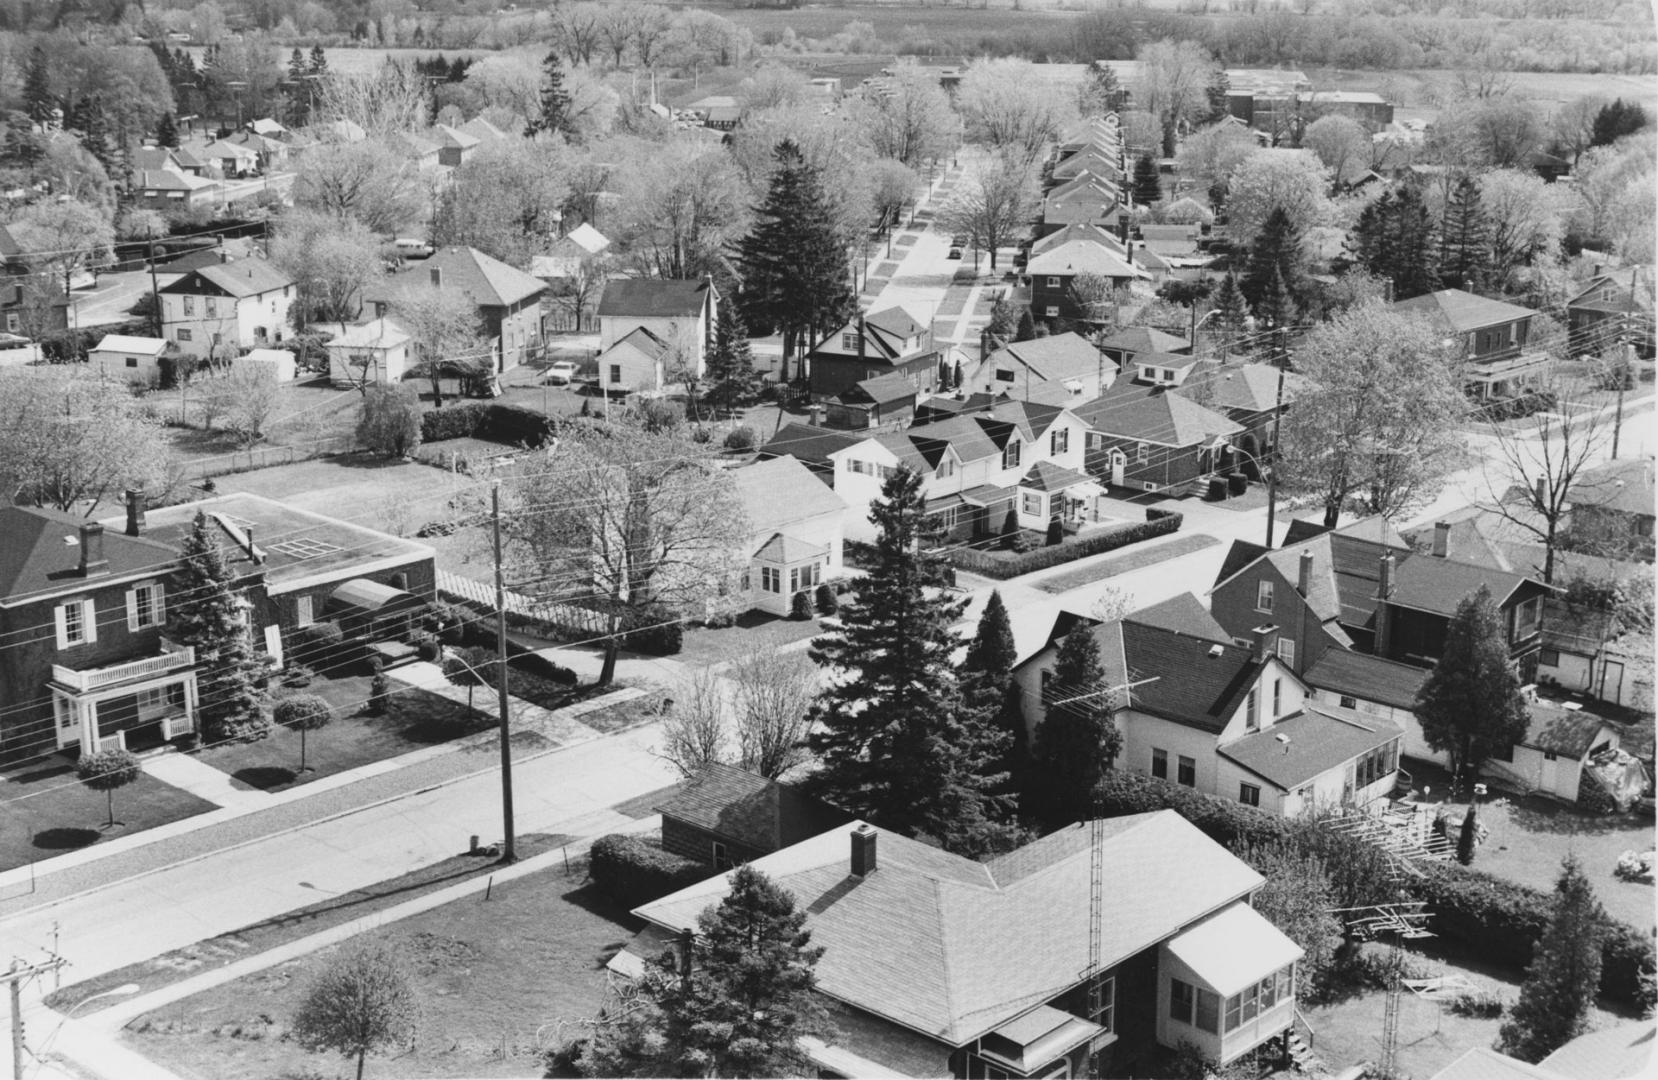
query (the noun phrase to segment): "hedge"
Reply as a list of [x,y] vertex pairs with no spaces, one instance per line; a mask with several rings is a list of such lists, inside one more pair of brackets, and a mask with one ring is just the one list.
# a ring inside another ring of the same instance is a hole
[[651,902],[710,876],[707,866],[672,854],[635,836],[622,834],[610,834],[597,839],[591,847],[590,875],[602,890],[625,909],[632,909]]
[[1177,531],[1183,522],[1183,514],[1176,512],[1153,520],[1127,524],[1079,538],[1058,546],[1038,548],[1022,554],[997,556],[972,548],[954,548],[945,551],[945,556],[956,568],[998,579],[1006,579],[1123,547]]
[[510,669],[525,672],[554,683],[569,686],[577,685],[578,677],[575,671],[559,664],[547,657],[533,652],[509,656],[508,665]]
[[422,443],[430,443],[459,438],[474,437],[511,446],[540,447],[554,434],[555,424],[552,419],[536,410],[518,405],[471,401],[433,410],[422,415]]
[[[1419,863],[1424,873],[1405,882],[1411,899],[1427,902],[1433,913],[1431,928],[1441,939],[1474,955],[1522,971],[1531,961],[1534,947],[1548,923],[1553,895],[1454,863]],[[1293,838],[1290,821],[1273,814],[1152,777],[1113,771],[1098,785],[1100,805],[1108,818],[1172,808],[1221,845],[1260,843]],[[1655,964],[1653,936],[1623,922],[1612,921],[1604,946],[1600,992],[1607,997],[1646,1006],[1638,973]]]

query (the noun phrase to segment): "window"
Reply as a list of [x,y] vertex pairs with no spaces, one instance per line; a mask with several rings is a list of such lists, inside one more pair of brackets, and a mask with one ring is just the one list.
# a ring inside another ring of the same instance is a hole
[[609,382],[612,384],[620,384],[622,380],[622,366],[618,364],[611,364],[609,367]]
[[1022,492],[1021,509],[1026,516],[1042,516],[1044,509],[1044,497],[1041,493]]
[[717,870],[723,871],[735,865],[730,858],[726,845],[714,840],[711,845],[712,861]]
[[1050,435],[1050,455],[1058,455],[1068,452],[1068,444],[1069,430],[1065,428],[1056,428]]
[[19,330],[20,324],[18,313],[13,312],[6,315],[6,330],[11,333],[15,333]]
[[1259,723],[1257,700],[1258,689],[1252,687],[1246,698],[1246,713],[1245,717],[1246,729],[1251,730],[1258,729]]
[[843,350],[857,352],[857,334],[854,332],[843,332],[841,336],[841,346]]
[[1257,583],[1257,590],[1256,611],[1270,612],[1273,608],[1274,594],[1274,583],[1269,580],[1262,580]]
[[941,458],[936,474],[941,479],[945,479],[953,476],[956,471],[954,459],[947,454]]
[[1554,761],[1558,760],[1558,754],[1553,751],[1544,751],[1544,761]]
[[205,297],[204,301],[205,315],[210,318],[216,318],[218,314],[217,303],[217,299],[213,297]]
[[1489,755],[1491,759],[1501,761],[1512,764],[1514,744],[1510,743],[1501,746],[1492,750]]
[[180,328],[176,332],[176,340],[179,342],[191,342],[193,339],[192,330]]
[[191,296],[184,296],[182,299],[182,312],[185,317],[192,317],[195,315],[195,298]]
[[1196,1001],[1196,987],[1179,979],[1171,979],[1170,1018],[1188,1024],[1192,1024]]
[[1149,446],[1143,442],[1136,444],[1136,462],[1143,465],[1149,461]]
[[1542,597],[1534,597],[1523,602],[1516,608],[1514,640],[1519,641],[1531,636],[1538,631],[1541,619]]
[[1342,694],[1339,698],[1339,703],[1341,707],[1351,709],[1357,709],[1357,703],[1354,697]]
[[1219,996],[1214,992],[1200,988],[1197,992],[1197,1002],[1194,1026],[1211,1033],[1218,1033],[1219,1010],[1220,1002]]
[[295,602],[295,626],[300,627],[310,626],[314,623],[313,604],[313,598],[309,595],[296,597]]
[[1240,783],[1239,794],[1239,802],[1249,806],[1256,807],[1260,806],[1260,786],[1247,783]]
[[761,567],[761,590],[776,593],[781,592],[781,572],[779,568]]
[[1272,715],[1275,719],[1282,714],[1282,679],[1274,677],[1272,688]]
[[1540,666],[1558,667],[1560,662],[1560,655],[1558,650],[1545,648],[1540,650],[1539,657],[1539,662]]
[[1019,467],[1021,460],[1021,442],[1014,436],[1004,449],[1003,462],[1003,469],[1011,469]]
[[1177,782],[1183,786],[1195,787],[1195,759],[1182,755],[1177,758]]
[[1061,288],[1061,279],[1056,276],[1049,276],[1047,279],[1047,288]]
[[1060,312],[1058,306],[1050,305],[1046,307],[1046,317],[1058,317]]
[[790,590],[791,594],[806,588],[813,588],[819,583],[820,566],[815,562],[807,566],[790,569]]
[[959,525],[959,507],[951,506],[934,514],[936,527],[946,532],[954,530]]
[[1114,1031],[1115,981],[1114,977],[1099,977],[1100,1003],[1098,1011],[1088,1018],[1108,1032]]
[[1295,662],[1296,645],[1294,641],[1280,636],[1277,641],[1276,650],[1277,655],[1285,664],[1293,666]]
[[1293,964],[1270,975],[1239,993],[1226,999],[1224,1031],[1229,1033],[1244,1023],[1251,1021],[1271,1008],[1293,996]]
[[1011,369],[998,368],[995,372],[995,377],[996,381],[1010,383],[1015,382],[1015,372]]
[[138,368],[138,359],[134,357],[128,357],[124,359],[126,368]]
[[97,641],[96,630],[95,608],[93,600],[75,600],[56,607],[57,644],[60,649],[76,645],[93,643]]
[[144,584],[129,590],[126,597],[127,607],[127,624],[130,632],[159,626],[164,622],[163,600],[163,587],[159,584]]
[[1166,750],[1154,747],[1151,752],[1151,773],[1154,777],[1167,780],[1168,776],[1168,755]]

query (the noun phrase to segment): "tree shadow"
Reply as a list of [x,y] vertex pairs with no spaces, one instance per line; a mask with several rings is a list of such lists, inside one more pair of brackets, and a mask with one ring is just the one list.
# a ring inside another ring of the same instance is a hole
[[1566,835],[1602,835],[1626,832],[1644,836],[1650,834],[1651,821],[1633,813],[1607,814],[1591,814],[1535,797],[1511,800],[1509,815],[1511,824],[1527,833]]
[[64,851],[86,847],[97,841],[101,835],[98,830],[74,827],[54,827],[36,833],[33,840],[34,846],[45,850]]
[[289,784],[297,777],[297,770],[283,766],[252,766],[238,770],[232,774],[232,778],[259,790],[269,790]]

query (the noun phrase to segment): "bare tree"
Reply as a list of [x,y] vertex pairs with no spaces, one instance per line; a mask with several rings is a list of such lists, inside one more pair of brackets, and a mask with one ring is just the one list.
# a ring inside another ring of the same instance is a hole
[[859,125],[867,135],[874,153],[881,157],[893,159],[913,169],[949,156],[960,143],[962,123],[934,74],[915,65],[900,65],[891,77],[867,91],[853,111]]
[[337,217],[297,207],[279,218],[269,246],[272,261],[291,276],[298,286],[300,302],[294,308],[295,327],[302,330],[314,320],[338,322],[343,333],[344,323],[358,316],[361,290],[382,273],[377,240],[371,231],[356,220]]
[[1609,104],[1606,99],[1597,95],[1584,95],[1563,104],[1550,117],[1550,133],[1559,146],[1570,153],[1572,163],[1575,168],[1584,152],[1593,145],[1593,133],[1594,123],[1602,108]]
[[1133,89],[1135,104],[1157,116],[1162,130],[1162,157],[1174,157],[1177,131],[1207,113],[1209,106],[1206,91],[1217,66],[1212,56],[1198,42],[1164,40],[1141,47],[1138,54],[1142,75]]
[[458,289],[404,282],[391,294],[391,315],[411,337],[411,350],[417,359],[412,373],[428,378],[432,386],[435,406],[443,405],[441,379],[445,376],[465,378],[478,376],[493,369],[476,304],[468,294]]
[[415,164],[383,142],[373,141],[327,144],[309,150],[295,186],[295,204],[335,216],[352,218],[376,234],[389,235],[403,225],[423,215],[428,208],[429,191]]
[[601,38],[600,27],[604,11],[603,7],[596,3],[559,4],[553,11],[554,29],[554,41],[563,51],[571,64],[589,64]]
[[726,688],[720,676],[708,668],[692,668],[678,684],[671,708],[663,726],[663,744],[658,753],[669,761],[685,776],[692,776],[708,765],[729,762],[728,712],[730,707]]
[[598,33],[605,49],[611,53],[615,68],[620,68],[624,58],[633,44],[641,22],[646,13],[641,10],[641,5],[630,3],[611,3],[602,5]]
[[962,116],[969,139],[1031,166],[1049,145],[1077,116],[1075,99],[1057,91],[1035,71],[1031,62],[1014,59],[978,60],[968,68],[957,93],[956,106]]
[[52,507],[67,512],[86,502],[89,514],[107,494],[129,486],[157,491],[168,485],[167,447],[158,421],[143,414],[139,401],[123,383],[107,382],[78,364],[0,370],[0,474],[5,500]]
[[1014,154],[1004,157],[995,157],[972,170],[949,201],[938,211],[938,222],[945,230],[966,234],[978,246],[989,252],[992,271],[997,268],[997,248],[1010,241],[1029,218],[1038,197],[1035,177],[1027,161]]
[[240,364],[195,383],[204,418],[222,418],[221,429],[236,436],[244,445],[251,445],[263,437],[264,428],[280,401],[281,389],[272,374],[255,366]]
[[804,763],[807,757],[804,742],[809,727],[808,712],[818,693],[818,670],[803,653],[786,654],[773,647],[749,655],[733,663],[728,673],[735,686],[734,694],[737,717],[738,763],[744,769],[777,780]]
[[367,73],[330,72],[318,87],[316,116],[324,123],[343,120],[356,125],[372,137],[382,137],[420,130],[427,125],[429,100],[425,78],[410,65],[388,60],[374,71]]

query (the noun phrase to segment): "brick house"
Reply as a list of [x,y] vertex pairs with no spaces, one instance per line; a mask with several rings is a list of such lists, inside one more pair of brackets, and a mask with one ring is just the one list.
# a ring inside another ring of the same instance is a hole
[[[1074,414],[1088,427],[1086,464],[1089,473],[1105,483],[1132,491],[1184,492],[1222,465],[1232,439],[1244,433],[1242,426],[1176,392],[1174,379],[1161,380],[1155,384],[1139,379],[1120,379],[1096,400],[1077,407]],[[1185,369],[1172,360],[1166,371],[1179,373]]]
[[[1264,879],[1171,810],[1105,820],[1099,842],[1106,874],[1097,967],[1090,966],[1090,850],[1096,835],[1085,821],[982,864],[855,821],[756,859],[753,865],[794,897],[815,945],[825,948],[814,974],[835,1034],[802,1041],[821,1076],[1003,1077],[1084,1075],[1089,1054],[1100,1052],[1106,1075],[1153,1075],[1162,1051],[1190,1041],[1210,1060],[1227,1063],[1258,1047],[1284,1044],[1295,1020],[1295,969],[1303,951],[1251,908],[1249,901]],[[718,875],[634,910],[648,925],[608,966],[633,976],[668,943],[697,932],[697,916],[727,893],[728,875]]]
[[1459,289],[1444,289],[1392,304],[1393,311],[1425,316],[1436,329],[1448,334],[1463,362],[1464,391],[1477,400],[1510,398],[1519,394],[1542,377],[1548,361],[1547,353],[1529,347],[1531,320],[1538,313],[1531,309],[1486,298]]
[[1204,359],[1188,371],[1178,392],[1239,425],[1242,431],[1229,441],[1241,465],[1253,461],[1262,476],[1273,452],[1274,418],[1290,408],[1303,382],[1301,377],[1267,364],[1223,364]]
[[1078,276],[1089,275],[1106,278],[1119,287],[1148,276],[1109,246],[1078,238],[1031,254],[1026,268],[1031,284],[1031,308],[1033,317],[1039,320],[1068,319],[1097,319],[1099,314],[1084,310],[1071,287]]
[[713,865],[716,870],[725,870],[798,843],[849,822],[851,816],[804,794],[794,787],[730,765],[715,763],[703,767],[666,803],[655,808],[662,815],[661,842],[665,851]]
[[472,248],[451,244],[384,280],[368,296],[378,318],[389,314],[392,290],[404,282],[463,292],[475,303],[482,331],[492,355],[494,373],[499,374],[539,356],[542,343],[540,299],[545,287],[541,280]]
[[894,307],[866,316],[860,315],[826,336],[809,350],[807,357],[812,401],[828,402],[862,382],[886,375],[898,375],[910,382],[919,398],[932,393],[937,389],[941,352],[935,344],[931,327],[916,321],[905,309]]

